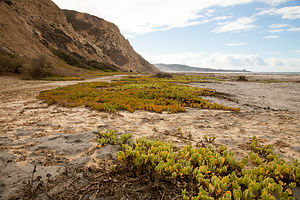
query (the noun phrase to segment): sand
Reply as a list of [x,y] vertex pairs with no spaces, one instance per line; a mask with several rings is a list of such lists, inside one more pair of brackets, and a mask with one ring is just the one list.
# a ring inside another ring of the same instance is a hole
[[[156,138],[166,141],[171,141],[180,146],[190,142],[194,145],[202,141],[204,135],[216,137],[215,144],[226,144],[235,154],[239,158],[245,155],[248,150],[251,137],[257,136],[262,144],[273,144],[276,152],[285,160],[290,162],[292,158],[300,159],[300,75],[258,75],[252,74],[246,75],[249,81],[245,82],[232,81],[240,75],[220,74],[212,74],[218,77],[226,78],[226,81],[210,83],[190,84],[194,86],[215,89],[223,94],[218,98],[206,98],[212,101],[242,108],[240,113],[224,111],[189,109],[185,113],[169,114],[165,113],[161,114],[143,111],[137,111],[133,113],[122,111],[115,113],[108,113],[93,111],[85,107],[71,108],[66,108],[55,105],[48,106],[42,101],[36,98],[40,91],[77,83],[83,81],[60,81],[56,82],[42,81],[26,81],[11,77],[0,77],[0,178],[0,199],[6,199],[21,187],[27,184],[32,175],[33,167],[37,166],[36,176],[41,176],[41,179],[47,179],[47,174],[53,177],[57,176],[67,168],[75,168],[79,166],[97,166],[104,159],[113,159],[118,148],[111,146],[98,149],[96,140],[97,132],[115,128],[119,132],[131,132],[136,137]],[[108,81],[114,78],[118,80],[121,76],[105,77],[87,81]],[[269,83],[253,82],[262,80],[283,80],[288,82],[273,82]],[[178,133],[178,126],[183,130],[184,139]]]

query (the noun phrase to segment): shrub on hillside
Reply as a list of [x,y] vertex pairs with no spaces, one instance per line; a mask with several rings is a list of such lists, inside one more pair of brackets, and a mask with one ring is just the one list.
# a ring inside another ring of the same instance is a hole
[[45,56],[41,55],[36,59],[32,59],[32,61],[28,64],[25,66],[24,73],[24,78],[27,79],[40,79],[46,77],[50,75],[51,63],[48,62]]
[[87,60],[89,61],[85,61],[85,65],[86,64],[94,69],[101,70],[105,72],[115,72],[119,71],[119,68],[113,65],[110,65],[102,62],[101,64],[100,62],[93,60]]
[[93,60],[88,60],[84,57],[79,55],[80,54],[72,53],[68,53],[59,49],[51,48],[50,49],[50,50],[54,55],[58,57],[64,61],[68,64],[74,66],[91,70],[101,70],[107,72],[116,72],[120,70],[118,67],[106,63],[100,62]]
[[15,73],[19,73],[22,71],[23,65],[23,59],[18,56],[14,54],[10,53],[3,49],[0,49],[0,73],[10,72]]
[[[12,4],[11,0],[3,0],[6,4],[11,5],[12,5]],[[2,0],[0,0],[1,3]]]
[[64,61],[68,64],[74,66],[76,66],[82,68],[87,68],[86,66],[82,65],[82,64],[79,59],[71,55],[66,53],[63,51],[56,49],[52,48],[50,49],[53,54],[58,57]]

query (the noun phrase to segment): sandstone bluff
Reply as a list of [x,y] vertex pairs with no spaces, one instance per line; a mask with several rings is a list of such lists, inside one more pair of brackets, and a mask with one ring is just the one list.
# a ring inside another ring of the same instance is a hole
[[45,55],[53,62],[59,61],[58,57],[51,53],[51,49],[55,49],[79,58],[83,58],[90,61],[96,61],[100,63],[111,65],[123,71],[142,72],[148,72],[152,73],[158,71],[157,69],[138,54],[134,50],[130,44],[120,32],[117,26],[100,18],[83,13],[67,10],[62,10],[54,3],[50,0],[0,0],[0,47],[5,50],[15,54],[29,58],[34,58],[40,55]]

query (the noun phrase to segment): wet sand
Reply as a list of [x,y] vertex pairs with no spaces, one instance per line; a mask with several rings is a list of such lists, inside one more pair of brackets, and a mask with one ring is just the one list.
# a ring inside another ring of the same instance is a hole
[[[48,106],[42,101],[36,98],[40,91],[77,83],[82,81],[65,81],[61,82],[37,81],[26,81],[10,77],[0,77],[0,165],[1,169],[0,176],[0,199],[5,199],[16,190],[23,186],[31,176],[34,166],[37,166],[36,176],[46,179],[49,173],[53,178],[68,168],[75,168],[79,166],[96,166],[104,160],[113,158],[118,148],[110,146],[98,149],[96,139],[98,131],[110,129],[115,129],[119,132],[131,132],[136,137],[156,138],[167,141],[172,141],[177,145],[183,145],[189,142],[195,145],[201,141],[204,135],[217,137],[215,144],[224,144],[234,151],[238,158],[244,156],[248,150],[249,144],[252,136],[257,136],[262,144],[273,144],[276,152],[285,160],[290,161],[292,157],[300,160],[300,75],[247,75],[248,82],[231,81],[239,75],[213,74],[217,77],[226,78],[226,81],[210,83],[190,84],[194,86],[215,89],[222,94],[219,98],[206,98],[212,101],[242,108],[240,113],[224,111],[189,109],[185,113],[169,114],[165,113],[160,114],[143,111],[137,111],[133,113],[122,111],[115,113],[108,113],[93,111],[87,108],[80,107],[76,108],[66,108],[55,105]],[[283,80],[289,82],[274,82],[270,83],[252,82],[262,80]],[[92,81],[109,81],[114,77],[102,77]],[[183,130],[184,139],[177,133],[178,126]]]

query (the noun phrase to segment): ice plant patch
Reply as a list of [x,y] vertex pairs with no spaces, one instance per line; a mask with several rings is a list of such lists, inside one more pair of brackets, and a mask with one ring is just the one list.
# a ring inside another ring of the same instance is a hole
[[183,83],[200,82],[204,80],[193,76],[177,76],[173,78],[158,78],[140,77],[128,78],[110,83],[101,82],[83,83],[41,92],[39,98],[46,101],[49,105],[53,104],[57,104],[68,107],[85,106],[100,111],[113,112],[119,110],[126,110],[133,113],[136,110],[145,110],[160,113],[164,111],[171,113],[185,112],[187,107],[206,109],[224,110],[237,112],[241,109],[226,106],[215,103],[212,103],[202,98],[204,96],[214,96],[216,91],[204,88],[193,87],[188,85],[183,85]]

